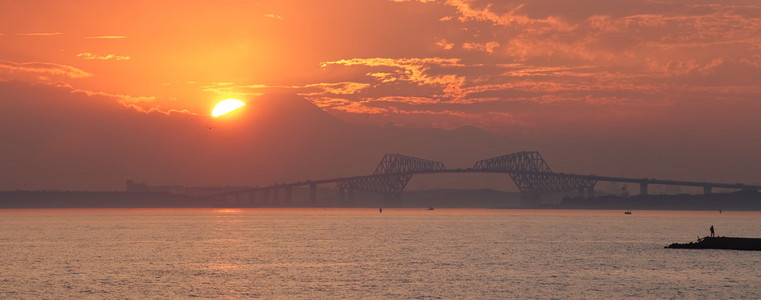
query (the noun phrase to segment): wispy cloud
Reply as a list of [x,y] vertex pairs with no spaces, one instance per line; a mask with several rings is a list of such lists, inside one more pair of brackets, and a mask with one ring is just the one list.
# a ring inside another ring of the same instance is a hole
[[463,49],[470,50],[483,51],[489,53],[494,53],[495,49],[499,47],[501,43],[494,41],[489,41],[491,42],[479,43],[464,43],[462,46]]
[[101,36],[93,36],[85,37],[85,39],[126,39],[127,37],[128,36],[114,35],[105,35]]
[[366,83],[352,82],[340,82],[336,83],[324,83],[310,84],[305,86],[304,88],[314,88],[318,89],[318,91],[310,94],[318,94],[349,95],[354,94],[369,87],[371,85]]
[[89,52],[84,52],[86,53],[82,53],[75,55],[78,57],[88,60],[118,60],[116,61],[129,60],[131,56],[125,56],[117,55],[113,54],[101,55],[100,56]]
[[[743,99],[758,99],[761,62],[761,5],[742,0],[727,0],[713,5],[703,0],[618,1],[580,0],[574,2],[546,0],[527,1],[473,0],[389,0],[381,5],[356,5],[350,11],[304,2],[304,9],[317,18],[306,18],[282,5],[277,10],[262,8],[253,16],[265,24],[287,19],[296,26],[319,25],[290,36],[281,36],[288,46],[302,46],[322,40],[304,59],[312,64],[321,59],[320,70],[293,69],[297,82],[277,78],[272,85],[258,82],[208,82],[246,79],[187,75],[199,81],[195,84],[184,77],[170,82],[177,88],[164,88],[165,93],[180,90],[198,90],[218,96],[255,95],[273,92],[288,92],[303,95],[319,105],[337,110],[399,114],[462,110],[473,115],[491,113],[495,119],[513,112],[515,103],[530,103],[535,114],[547,106],[575,106],[579,114],[593,115],[626,102],[636,111],[695,96],[710,97],[718,103],[736,95]],[[131,58],[115,50],[84,48],[93,52],[62,54],[78,56],[74,60],[123,61]],[[79,33],[77,39],[127,39],[118,32],[104,31],[107,35],[89,36]],[[397,15],[399,22],[379,23],[371,16]],[[30,74],[65,74],[65,70],[26,70]],[[280,69],[272,69],[273,78],[282,76]],[[367,43],[363,38],[374,39],[379,44]],[[11,68],[5,64],[3,72],[7,76]],[[41,36],[61,33],[28,33]],[[291,41],[292,36],[305,43]],[[16,64],[14,73],[23,68]],[[447,114],[453,118],[465,115]],[[4,34],[13,36],[18,30]],[[34,42],[34,38],[18,40]],[[340,30],[320,31],[327,28]]]
[[59,32],[36,32],[32,33],[17,33],[14,35],[21,36],[52,36],[63,35],[63,33]]
[[285,92],[298,94],[306,96],[323,96],[350,95],[355,94],[371,86],[369,83],[351,82],[318,83],[303,85],[294,85],[286,86],[257,84],[247,85],[238,85],[228,82],[216,82],[211,84],[203,86],[202,91],[225,95],[259,95],[269,93]]
[[175,114],[199,115],[184,109],[178,109],[166,108],[159,104],[159,98],[152,96],[134,96],[126,94],[117,94],[100,91],[96,91],[76,88],[69,84],[59,82],[54,84],[46,83],[42,83],[49,85],[68,90],[71,94],[82,94],[91,97],[103,97],[111,100],[123,106],[138,112],[147,113],[158,113],[168,115]]
[[346,66],[361,66],[385,68],[391,71],[387,73],[367,73],[370,74],[382,74],[380,79],[386,82],[397,81],[414,83],[418,85],[430,85],[441,86],[445,97],[459,98],[463,95],[461,89],[464,79],[463,77],[453,74],[429,72],[433,68],[441,69],[462,66],[459,59],[432,57],[430,58],[357,58],[326,62],[322,64],[323,68],[333,65]]
[[92,76],[92,74],[78,68],[72,66],[52,63],[38,62],[31,62],[19,63],[4,61],[0,61],[0,74],[21,75],[58,76],[63,76],[71,78],[83,78]]
[[445,39],[439,39],[435,44],[445,50],[449,50],[453,48],[454,48],[454,43],[452,43],[448,41]]
[[573,29],[573,26],[561,18],[554,16],[548,16],[544,18],[533,18],[521,12],[527,4],[502,3],[488,3],[489,1],[484,1],[485,3],[479,3],[482,1],[454,0],[448,0],[447,4],[456,8],[460,12],[459,21],[473,21],[490,22],[497,25],[504,26],[531,26],[536,30],[544,31],[551,30],[556,30],[567,31]]
[[282,16],[274,14],[265,14],[264,17],[269,18],[280,20],[284,20],[284,18]]

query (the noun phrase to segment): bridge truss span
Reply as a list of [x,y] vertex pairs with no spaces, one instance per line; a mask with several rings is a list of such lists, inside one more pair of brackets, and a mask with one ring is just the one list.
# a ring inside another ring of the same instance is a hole
[[514,182],[520,191],[524,193],[535,194],[553,192],[561,192],[577,190],[581,192],[592,190],[597,180],[587,177],[568,174],[557,173],[553,173],[547,162],[543,158],[539,152],[533,151],[524,151],[478,161],[474,165],[473,170],[485,172],[494,172],[507,173]]
[[552,171],[539,152],[533,151],[525,151],[477,161],[472,169],[481,171],[502,172],[506,173],[517,172],[521,172],[552,173]]
[[398,154],[386,154],[373,172],[374,175],[398,174],[405,173],[416,173],[421,172],[447,170],[444,164],[440,162]]
[[555,173],[539,152],[533,151],[524,151],[477,161],[472,168],[462,169],[447,169],[444,163],[415,157],[398,154],[386,154],[370,175],[303,181],[237,190],[212,195],[208,197],[220,197],[233,196],[237,199],[248,194],[249,201],[253,201],[254,193],[262,193],[266,202],[268,198],[278,199],[280,189],[288,202],[291,197],[291,188],[308,187],[311,201],[316,201],[317,185],[332,183],[337,185],[342,201],[346,199],[351,204],[354,191],[380,193],[388,200],[399,199],[403,191],[413,176],[417,174],[448,173],[497,173],[509,175],[519,190],[527,196],[538,199],[541,194],[561,192],[578,191],[580,196],[592,197],[594,187],[598,181],[633,183],[640,184],[640,194],[646,195],[648,185],[656,184],[703,187],[706,194],[711,193],[713,188],[720,188],[761,191],[761,186],[755,185],[661,180],[650,178],[631,178]]
[[373,175],[356,177],[338,181],[337,184],[341,191],[358,191],[383,193],[388,198],[399,198],[402,192],[415,173],[421,173],[441,171],[446,170],[446,166],[440,162],[429,160],[398,154],[386,154],[374,171]]

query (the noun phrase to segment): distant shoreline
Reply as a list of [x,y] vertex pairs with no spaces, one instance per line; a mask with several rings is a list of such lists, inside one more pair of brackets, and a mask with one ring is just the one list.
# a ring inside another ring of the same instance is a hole
[[519,209],[590,209],[613,210],[715,210],[738,211],[761,211],[761,193],[753,191],[703,195],[657,195],[622,197],[608,195],[592,198],[565,197],[559,204],[541,204],[523,199],[519,193],[485,190],[437,190],[411,191],[403,193],[401,200],[391,201],[384,201],[382,196],[375,194],[357,193],[354,201],[350,203],[338,201],[337,197],[326,195],[317,201],[311,202],[304,199],[295,199],[291,201],[253,201],[230,199],[200,198],[160,192],[54,191],[0,191],[0,209],[48,208],[243,208],[266,207],[281,208],[298,207],[389,207],[410,208],[421,207],[452,208]]
[[686,194],[666,195],[655,195],[623,197],[615,196],[610,195],[586,199],[582,198],[565,198],[561,204],[553,208],[600,209],[618,209],[629,210],[633,209],[646,210],[681,210],[685,209],[696,210],[716,210],[757,211],[761,211],[761,193],[754,191],[740,191],[729,193],[719,193],[704,195],[690,195]]

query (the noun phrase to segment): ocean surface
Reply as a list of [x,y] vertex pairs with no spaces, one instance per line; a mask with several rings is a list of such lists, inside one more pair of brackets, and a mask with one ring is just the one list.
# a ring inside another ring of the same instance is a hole
[[663,249],[669,243],[693,241],[707,234],[711,224],[721,236],[761,237],[761,212],[634,211],[631,216],[619,211],[563,210],[411,209],[360,209],[104,209],[0,210],[0,299],[70,298],[123,299],[190,298],[341,299],[513,299],[517,298],[564,299],[638,298],[653,299],[761,299],[761,251]]

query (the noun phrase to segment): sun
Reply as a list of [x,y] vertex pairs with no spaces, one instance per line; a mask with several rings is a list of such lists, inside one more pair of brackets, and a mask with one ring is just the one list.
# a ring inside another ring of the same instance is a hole
[[245,103],[240,100],[234,99],[226,99],[217,103],[213,109],[211,113],[212,117],[216,117],[224,115],[229,113],[245,105]]

